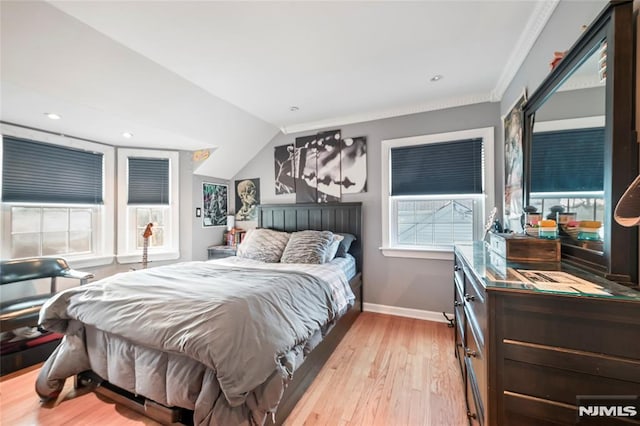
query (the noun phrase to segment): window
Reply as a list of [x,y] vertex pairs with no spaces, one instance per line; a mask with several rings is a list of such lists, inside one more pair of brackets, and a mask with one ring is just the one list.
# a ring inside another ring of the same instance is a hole
[[1,224],[4,236],[0,249],[2,258],[19,258],[37,256],[64,256],[73,267],[88,267],[111,263],[113,256],[113,190],[104,183],[113,180],[114,148],[95,143],[4,125],[2,129],[2,183]]
[[[549,213],[552,206],[563,206],[566,212],[574,212],[576,220],[593,220],[604,221],[605,208],[604,197],[604,151],[605,143],[604,116],[541,122],[536,123],[531,150],[532,159],[530,204],[545,216]],[[574,155],[577,151],[581,155]]]
[[478,129],[382,141],[382,177],[383,255],[390,256],[450,259],[454,243],[474,240],[482,238],[486,206],[493,206],[493,137],[494,129],[490,128]]
[[67,207],[38,207],[14,205],[11,209],[11,245],[10,258],[17,258],[54,255],[76,256],[81,255],[89,255],[95,252],[94,223],[98,214],[98,207],[75,208]]
[[178,168],[179,156],[177,152],[167,151],[118,149],[118,174],[122,177],[119,181],[119,218],[118,261],[122,263],[141,262],[144,245],[143,234],[148,223],[153,223],[152,234],[148,241],[148,258],[151,261],[179,259],[179,229],[178,214],[179,210],[178,193]]

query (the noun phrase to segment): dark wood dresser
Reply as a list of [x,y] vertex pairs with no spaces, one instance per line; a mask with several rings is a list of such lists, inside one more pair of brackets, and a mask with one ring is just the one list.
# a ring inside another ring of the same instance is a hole
[[[456,246],[454,267],[455,355],[459,363],[465,385],[469,420],[472,425],[498,426],[507,425],[519,426],[570,425],[621,425],[640,424],[640,415],[616,418],[589,414],[583,411],[580,418],[578,406],[587,406],[587,396],[604,396],[612,402],[624,397],[624,404],[638,405],[640,390],[640,292],[586,273],[578,269],[559,263],[508,264],[489,250],[482,241],[470,244]],[[516,270],[561,270],[598,285],[609,295],[598,295],[586,292],[574,293],[541,290],[509,271]]]

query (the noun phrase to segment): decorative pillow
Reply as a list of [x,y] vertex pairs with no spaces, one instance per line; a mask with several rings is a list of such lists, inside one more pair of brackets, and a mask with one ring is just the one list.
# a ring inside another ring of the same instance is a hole
[[254,229],[247,233],[242,243],[238,246],[237,255],[239,257],[247,258],[269,263],[275,263],[279,262],[284,250],[288,243],[290,234],[269,229]]
[[323,263],[325,263],[329,262],[335,258],[340,245],[340,242],[345,238],[341,235],[334,234],[333,239],[333,240],[330,244],[325,256]]
[[323,263],[330,245],[332,243],[334,234],[329,231],[317,231],[307,230],[292,233],[280,260],[283,263],[294,263],[321,264]]
[[346,233],[339,233],[341,234],[336,234],[344,237],[342,241],[341,241],[337,252],[335,256],[336,257],[346,257],[346,256],[349,251],[351,244],[357,239],[354,235]]

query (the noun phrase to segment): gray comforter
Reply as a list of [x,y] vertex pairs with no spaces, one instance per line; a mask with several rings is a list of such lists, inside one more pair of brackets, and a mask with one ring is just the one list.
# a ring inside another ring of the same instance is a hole
[[[219,387],[230,409],[245,404],[248,397],[268,400],[259,406],[275,408],[287,383],[296,367],[302,347],[317,332],[335,319],[338,309],[328,282],[307,273],[264,270],[223,266],[205,262],[188,262],[140,271],[124,273],[87,285],[62,292],[50,300],[41,310],[40,323],[46,329],[67,334],[61,345],[43,367],[36,388],[41,396],[50,395],[61,388],[65,378],[88,368],[87,350],[84,340],[84,327],[92,327],[147,349],[184,356],[202,365],[215,374]],[[199,407],[196,403],[194,419],[207,419],[208,424],[221,424],[224,415],[217,419],[211,415],[212,407]],[[250,415],[246,423],[263,423],[264,417],[252,410],[243,410]],[[200,392],[210,392],[203,382]]]

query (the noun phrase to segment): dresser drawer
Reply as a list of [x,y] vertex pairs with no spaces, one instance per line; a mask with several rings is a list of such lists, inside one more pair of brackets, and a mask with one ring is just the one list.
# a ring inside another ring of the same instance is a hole
[[470,322],[474,324],[478,333],[478,344],[482,347],[484,347],[484,336],[481,330],[486,330],[487,324],[486,302],[484,288],[477,283],[474,278],[465,274],[465,279],[464,294],[463,296],[465,309],[467,313],[467,322]]
[[570,369],[561,369],[506,359],[502,370],[504,389],[513,392],[571,405],[576,405],[576,395],[637,395],[640,388],[637,382],[592,375],[574,371]]
[[462,304],[454,307],[455,322],[459,333],[462,337],[462,341],[464,342],[466,325],[467,322],[465,317],[464,308]]
[[454,299],[455,335],[455,354],[458,361],[461,373],[464,381],[466,373],[464,365],[465,334],[466,320],[464,310],[463,287],[464,283],[463,278],[458,279],[458,275],[454,272]]
[[[572,405],[560,404],[543,399],[528,396],[507,391],[504,394],[504,426],[575,426],[578,416],[577,409]],[[585,418],[580,424],[596,426],[628,426],[637,425],[638,421],[623,418],[603,417]]]
[[616,303],[615,307],[608,299],[597,300],[571,297],[563,297],[539,295],[526,295],[511,294],[499,296],[503,301],[503,312],[500,317],[504,339],[602,354],[636,360],[640,358],[640,344],[637,344],[640,333],[640,317],[637,304],[625,303]]
[[471,426],[483,425],[483,404],[479,400],[479,393],[478,384],[476,381],[473,369],[468,358],[465,358],[466,376],[466,391],[467,415]]
[[465,355],[469,371],[468,375],[473,377],[477,388],[476,407],[479,416],[483,417],[487,401],[487,373],[484,346],[480,345],[479,332],[471,322],[467,322],[465,333],[466,340]]
[[465,353],[464,336],[460,330],[458,326],[456,330],[455,349],[455,357],[456,357],[463,381],[464,382],[466,376],[465,357]]
[[463,286],[464,286],[463,281],[459,282],[456,280],[454,280],[454,308],[461,308],[464,304],[464,296],[463,298],[464,293]]
[[525,395],[509,392],[505,392],[504,399],[504,426],[575,426],[577,417],[576,410],[568,406],[555,403],[543,399],[535,398]]

